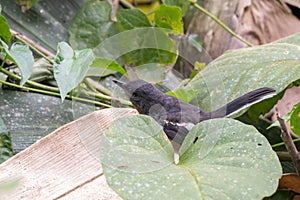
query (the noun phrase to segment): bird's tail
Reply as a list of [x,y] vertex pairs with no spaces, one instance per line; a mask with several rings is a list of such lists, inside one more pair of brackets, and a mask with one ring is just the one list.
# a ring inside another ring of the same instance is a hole
[[215,118],[228,117],[234,114],[239,112],[244,109],[249,107],[254,104],[259,102],[265,99],[273,97],[276,93],[275,89],[265,87],[264,88],[260,88],[258,89],[245,94],[242,96],[230,102],[224,106],[210,113],[210,118]]

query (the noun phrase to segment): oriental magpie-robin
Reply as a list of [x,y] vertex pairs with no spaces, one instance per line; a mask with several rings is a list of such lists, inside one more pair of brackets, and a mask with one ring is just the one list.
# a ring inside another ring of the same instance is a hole
[[202,121],[214,118],[228,117],[237,112],[264,99],[269,98],[274,95],[276,91],[273,89],[264,87],[245,94],[230,102],[224,106],[212,112],[206,112],[198,107],[184,102],[176,98],[163,93],[151,84],[142,80],[136,80],[126,83],[120,81],[114,80],[117,85],[123,89],[135,108],[137,109],[139,113],[151,116],[160,124],[170,140],[176,143],[180,146],[188,133],[192,126]]

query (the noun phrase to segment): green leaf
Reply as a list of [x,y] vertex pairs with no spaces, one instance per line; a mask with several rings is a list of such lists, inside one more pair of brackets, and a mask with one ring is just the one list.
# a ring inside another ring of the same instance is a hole
[[185,15],[189,7],[190,3],[189,1],[185,0],[162,0],[163,3],[170,6],[177,6],[181,8],[182,10],[183,15]]
[[[150,63],[170,64],[175,61],[176,56],[173,52],[176,45],[174,41],[169,38],[166,31],[157,29],[155,30],[151,29],[151,24],[147,17],[144,13],[137,9],[126,9],[120,10],[117,14],[117,21],[119,26],[121,30],[131,30],[126,38],[119,34],[118,41],[119,41],[118,48],[122,50],[124,47],[128,51],[124,54],[127,63],[131,63],[137,66]],[[149,43],[148,41],[154,42],[154,46],[160,46],[156,44],[160,40],[156,37],[164,37],[164,44],[171,46],[167,50],[158,48],[144,47],[145,44]],[[135,46],[137,43],[140,47],[131,51],[128,50],[131,46]],[[136,28],[149,27],[149,29],[139,29],[138,34],[136,32]]]
[[[281,166],[276,154],[272,149],[268,142],[254,127],[246,125],[235,120],[229,119],[214,119],[197,124],[190,132],[183,144],[180,150],[181,158],[180,162],[185,166],[196,174],[196,179],[200,183],[203,196],[214,199],[224,199],[229,197],[231,199],[261,199],[272,194],[276,191],[278,180],[281,176]],[[197,143],[193,144],[195,137],[198,137]],[[208,145],[215,143],[213,147]]]
[[[101,161],[107,182],[123,199],[261,199],[274,193],[277,188],[278,180],[281,176],[281,166],[277,156],[270,146],[268,142],[255,128],[231,119],[219,119],[209,120],[198,124],[191,131],[180,150],[181,157],[178,165],[174,164],[172,146],[160,127],[150,116],[136,115],[118,119],[107,129],[101,140]],[[203,147],[207,147],[204,143],[208,139],[218,140],[208,153]],[[210,135],[214,130],[220,134],[214,139]],[[194,145],[193,142],[196,136],[200,137]]]
[[185,102],[189,102],[196,97],[199,91],[195,90],[188,90],[178,89],[178,90],[170,92],[167,92],[167,94],[177,98]]
[[171,6],[161,5],[155,12],[154,22],[156,27],[159,27],[173,30],[177,32],[177,34],[179,33],[183,33],[183,29],[182,14],[181,9],[175,6]]
[[63,101],[67,94],[67,93],[76,87],[77,87],[80,82],[82,82],[89,67],[92,63],[94,58],[93,53],[91,49],[86,49],[77,51],[73,51],[73,50],[66,42],[62,42],[58,44],[57,51],[53,67],[54,67],[54,76],[60,90],[60,94]]
[[13,156],[13,151],[11,139],[10,134],[9,134],[7,129],[1,117],[0,119],[0,163],[2,163],[12,156]]
[[162,65],[155,63],[147,63],[149,64],[144,64],[139,66],[135,68],[136,73],[139,78],[146,81],[154,83],[163,81],[165,79],[166,71],[165,67],[162,66]]
[[100,68],[104,69],[103,70],[101,75],[99,74],[101,76],[103,76],[103,74],[111,73],[112,70],[115,74],[115,72],[120,72],[118,73],[124,74],[126,73],[125,69],[121,66],[115,61],[104,58],[96,57],[91,65],[91,67]]
[[143,28],[137,28],[122,32],[106,40],[94,49],[94,53],[98,56],[107,58],[111,60],[115,60],[122,56],[125,56],[127,63],[133,64],[137,66],[144,64],[153,63],[159,63],[163,65],[170,64],[174,63],[177,57],[176,52],[176,43],[168,35],[171,31],[166,29],[151,27],[147,27]]
[[34,63],[34,58],[29,46],[23,44],[17,43],[13,43],[13,44],[9,50],[7,45],[1,40],[1,42],[7,55],[7,58],[17,65],[21,71],[22,80],[21,81],[21,85],[22,85],[27,81],[31,74]]
[[69,27],[70,38],[69,41],[72,47],[75,49],[94,48],[104,40],[108,38],[117,33],[117,28],[116,23],[111,20],[111,10],[112,10],[111,6],[108,2],[104,1],[93,0],[87,2],[77,14],[74,18],[72,22]]
[[296,104],[293,109],[291,115],[290,122],[290,126],[293,132],[299,136],[300,136],[300,102]]
[[[285,89],[289,84],[299,79],[300,63],[300,43],[298,42],[300,39],[300,34],[297,34],[289,38],[289,43],[281,42],[276,42],[265,45],[231,51],[228,51],[224,54],[207,65],[207,67],[195,76],[184,89],[197,89],[201,91],[193,101],[193,103],[208,111],[214,110],[224,105],[230,101],[250,91],[263,87],[267,87],[274,88],[279,93]],[[295,40],[295,44],[291,43]]]
[[1,27],[0,35],[0,39],[1,39],[7,44],[9,44],[12,36],[10,30],[9,26],[6,19],[3,15],[0,14],[0,29]]
[[117,12],[117,22],[121,30],[128,30],[139,27],[151,27],[151,24],[147,17],[143,12],[138,9],[122,9]]

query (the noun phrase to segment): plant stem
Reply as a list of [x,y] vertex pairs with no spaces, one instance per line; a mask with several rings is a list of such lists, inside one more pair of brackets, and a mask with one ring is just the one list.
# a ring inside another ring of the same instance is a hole
[[53,60],[48,57],[54,58],[54,55],[50,52],[42,47],[37,45],[35,42],[23,35],[11,29],[10,30],[10,31],[14,37],[15,37],[22,42],[29,45],[31,49],[32,49],[37,53],[40,55],[50,63],[53,64]]
[[218,24],[234,37],[236,38],[247,45],[247,46],[251,47],[254,46],[253,44],[244,39],[240,36],[237,34],[226,25],[220,20],[211,13],[202,7],[198,4],[197,3],[195,0],[189,0],[190,3],[199,10],[216,22]]
[[[32,86],[38,88],[45,90],[46,90],[59,93],[59,89],[55,87],[49,86],[32,81],[28,80],[26,82],[27,84]],[[12,78],[16,80],[21,81],[21,77],[3,68],[1,68],[0,71],[1,72]]]
[[135,8],[133,5],[126,0],[120,0],[120,1],[125,7],[133,9],[134,8]]
[[[284,146],[286,144],[283,142],[279,142],[281,143],[277,143],[270,146],[273,148],[278,147],[280,146]],[[294,143],[300,141],[300,138],[296,138],[298,139],[293,139],[293,141]]]
[[293,142],[292,138],[290,134],[290,132],[287,127],[283,119],[278,116],[277,115],[277,119],[279,122],[282,130],[281,133],[281,137],[282,139],[285,143],[286,148],[288,151],[290,155],[296,171],[297,175],[300,176],[300,154],[297,149],[294,143]]
[[[26,83],[27,84],[36,88],[40,88],[39,89],[35,89],[35,93],[36,92],[47,94],[52,94],[56,96],[60,93],[59,89],[56,87],[49,86],[42,84],[29,80],[27,80]],[[110,96],[99,93],[92,92],[88,91],[83,91],[84,94],[91,97],[96,97],[96,98],[110,101],[113,100],[119,101],[121,104],[129,106],[132,106],[131,102],[115,98],[114,98]],[[14,74],[3,68],[1,68],[0,71],[1,72],[14,79],[20,81],[21,79],[22,78],[15,74]],[[102,105],[100,104],[106,105],[108,105],[107,104],[99,102],[98,104],[96,103],[94,104],[98,105]],[[66,97],[71,98],[72,95],[69,95]],[[77,97],[74,97],[72,98],[76,100]],[[18,89],[20,85],[16,85]],[[9,85],[14,87],[15,83],[14,85]],[[24,88],[28,88],[30,87],[26,87]],[[33,89],[35,88],[30,88]],[[82,101],[84,100],[79,100]],[[95,102],[97,101],[92,101]]]
[[91,78],[87,77],[88,78],[85,78],[86,83],[88,83],[88,86],[92,87],[92,88],[97,90],[95,91],[101,91],[99,92],[106,94],[106,95],[110,95],[113,93],[108,89],[106,88],[102,85],[95,81]]
[[[13,87],[29,91],[45,94],[49,95],[56,96],[60,97],[60,94],[52,91],[47,91],[34,88],[31,88],[15,84],[0,80],[0,83]],[[69,95],[67,95],[66,98],[83,102],[97,105],[109,108],[113,107],[112,106],[104,103],[87,99],[82,98]]]
[[111,100],[109,101],[113,100],[117,101],[124,105],[128,106],[132,106],[132,103],[129,101],[124,100],[117,98],[116,98],[109,96],[99,93],[95,93],[88,91],[84,91],[83,93],[88,96],[90,97],[94,97],[93,96],[97,98],[108,100]]

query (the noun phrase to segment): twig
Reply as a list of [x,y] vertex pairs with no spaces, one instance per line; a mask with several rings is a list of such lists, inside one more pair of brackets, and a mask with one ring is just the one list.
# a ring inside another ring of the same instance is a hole
[[12,29],[10,29],[10,31],[15,38],[16,36],[16,38],[24,43],[28,44],[33,50],[43,57],[49,62],[53,64],[53,60],[50,58],[54,58],[56,56],[50,52],[46,49],[42,47],[41,46],[36,44],[35,42],[24,35],[21,35],[23,34],[17,32]]
[[289,161],[293,160],[291,158],[291,154],[290,156],[289,152],[283,151],[277,151],[276,153],[280,161]]
[[[60,94],[55,92],[43,90],[38,89],[34,88],[31,88],[15,84],[0,80],[0,83],[13,87],[28,91],[30,91],[40,93],[55,96],[59,96],[60,98]],[[76,97],[71,95],[67,95],[66,98],[71,99],[72,99],[83,102],[97,105],[109,108],[113,107],[112,106],[101,102],[91,100],[78,97]]]
[[112,100],[117,101],[124,105],[128,106],[132,106],[132,103],[129,101],[124,100],[122,99],[116,98],[106,95],[99,93],[95,93],[88,91],[83,91],[84,94],[90,97],[95,97],[101,99],[109,100],[112,101]]
[[[27,84],[40,89],[47,90],[53,92],[58,92],[59,94],[59,89],[55,87],[49,86],[42,84],[29,80],[26,81]],[[21,81],[21,77],[3,68],[1,68],[0,71],[1,72],[5,74],[11,78],[15,79],[16,80]]]
[[[57,92],[59,95],[59,88],[55,87],[49,86],[35,82],[36,81],[27,80],[26,83],[27,84],[36,88],[31,88],[32,89],[39,88],[34,91],[37,92],[47,94],[52,94],[56,96],[57,96]],[[124,105],[131,106],[132,106],[131,102],[129,102],[124,100],[116,99],[110,96],[99,93],[97,93],[91,92],[87,91],[82,92],[86,95],[91,97],[91,96],[95,97],[99,99],[108,100],[115,100],[119,102]],[[6,70],[7,69],[2,68],[0,71],[1,72],[12,78],[12,79],[20,81],[21,79],[21,77]],[[20,88],[20,85],[10,85],[10,86],[18,88]],[[100,101],[98,104],[94,103],[97,105],[101,105],[102,104]],[[69,98],[73,95],[69,95],[69,97],[67,98]],[[25,88],[29,88],[30,87],[23,87]],[[108,104],[104,104],[104,102],[103,105],[107,105]],[[75,98],[74,97],[72,98],[76,100]],[[8,85],[10,84],[5,84]],[[82,101],[84,100],[79,100]]]
[[97,90],[101,92],[102,93],[109,95],[113,94],[112,93],[111,91],[100,84],[92,79],[92,78],[87,77],[86,79],[85,77],[85,81],[88,81],[85,83],[90,84],[91,84],[93,88],[92,90],[96,89]]
[[300,154],[297,149],[294,143],[293,142],[291,135],[288,128],[287,127],[283,119],[277,114],[277,120],[279,121],[281,128],[281,137],[284,142],[288,152],[289,152],[293,163],[297,174],[299,177],[300,173]]
[[111,18],[113,21],[117,21],[117,20],[116,16],[119,5],[119,0],[108,0],[109,2],[112,6]]
[[197,3],[195,0],[189,0],[191,4],[197,8],[199,10],[216,22],[218,24],[234,37],[236,38],[247,45],[247,46],[251,47],[254,46],[253,44],[244,39],[240,36],[237,34],[226,25],[220,20],[211,13],[202,7],[198,4]]
[[[280,146],[284,146],[286,144],[283,142],[279,142],[281,143],[277,143],[270,146],[273,148],[280,147]],[[300,138],[296,138],[298,139],[293,139],[294,144],[295,142],[299,142],[300,140]]]
[[133,9],[131,8],[134,8],[134,6],[126,0],[120,0],[120,1],[125,7]]

